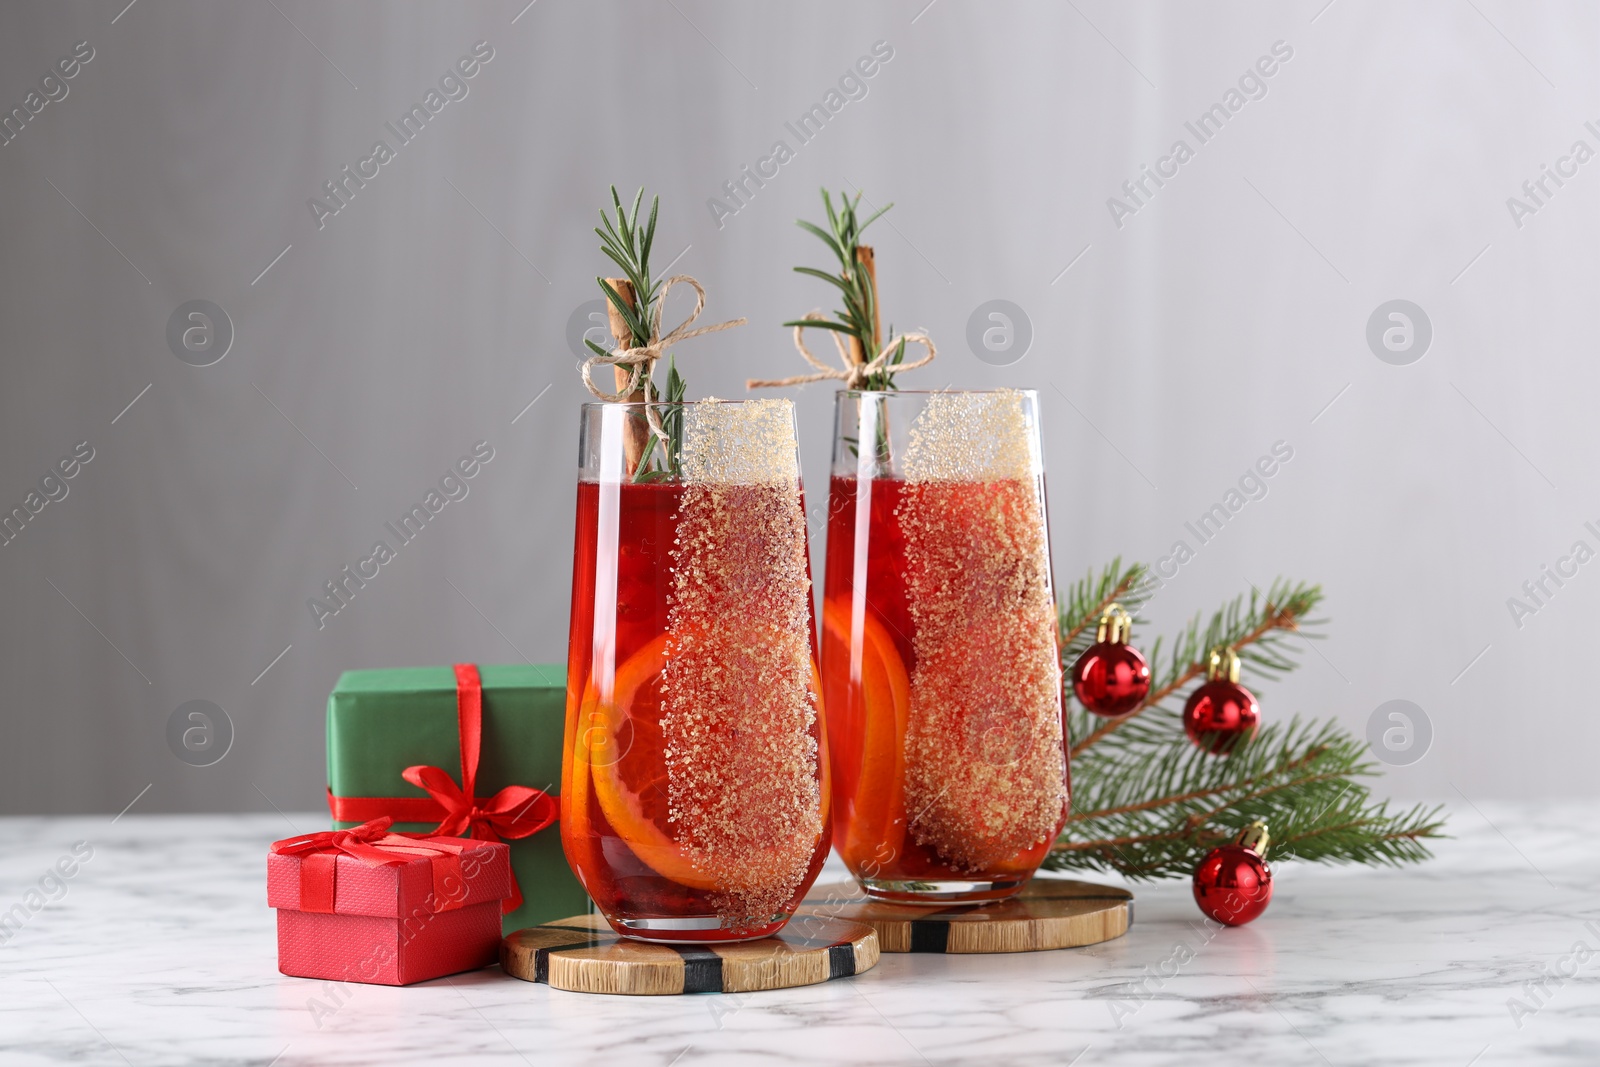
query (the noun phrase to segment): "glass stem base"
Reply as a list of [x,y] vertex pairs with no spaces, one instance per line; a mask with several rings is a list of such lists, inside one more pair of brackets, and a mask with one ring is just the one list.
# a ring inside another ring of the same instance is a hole
[[664,944],[704,944],[733,943],[756,940],[772,936],[789,921],[791,914],[773,915],[769,923],[743,930],[730,930],[716,915],[663,918],[618,918],[607,916],[607,920],[618,935],[631,939]]
[[1025,876],[1004,876],[990,879],[922,881],[857,878],[865,892],[874,899],[901,904],[935,906],[946,906],[954,904],[980,904],[1008,898],[1016,894],[1029,879]]

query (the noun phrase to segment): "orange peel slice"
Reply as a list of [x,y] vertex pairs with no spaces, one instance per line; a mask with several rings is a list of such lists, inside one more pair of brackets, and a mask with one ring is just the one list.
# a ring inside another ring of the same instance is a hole
[[[570,780],[564,784],[564,797],[571,796],[571,807],[564,815],[575,837],[589,841],[588,797],[591,790],[609,825],[639,860],[660,875],[683,886],[708,891],[725,889],[713,875],[697,867],[676,840],[663,830],[646,806],[650,791],[659,791],[664,802],[666,783],[665,768],[644,782],[628,780],[624,772],[626,752],[619,739],[639,692],[665,671],[668,635],[661,634],[637,650],[615,673],[611,701],[604,701],[592,679],[585,688],[574,733]],[[821,823],[826,828],[829,815],[829,785],[826,753],[819,750],[821,781]],[[821,726],[821,684],[817,664],[812,660],[812,682]],[[634,742],[642,730],[659,730],[632,719]]]
[[[909,718],[910,678],[888,631],[870,611],[864,617],[860,692],[864,717],[861,762],[852,803],[852,824],[848,839],[851,855],[844,857],[854,865],[892,861],[903,849],[905,833],[904,806],[905,757],[903,740]],[[828,599],[824,603],[825,638],[839,643],[847,650],[851,648],[851,605],[848,597]],[[890,850],[887,857],[879,854],[885,845]],[[870,847],[871,855],[859,854]]]

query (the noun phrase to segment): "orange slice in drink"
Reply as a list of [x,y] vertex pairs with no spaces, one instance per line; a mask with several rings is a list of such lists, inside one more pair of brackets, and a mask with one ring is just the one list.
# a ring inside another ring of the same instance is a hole
[[[612,829],[641,861],[662,876],[687,887],[710,891],[725,889],[713,874],[697,867],[674,838],[661,828],[667,824],[668,786],[666,767],[661,759],[626,759],[628,752],[638,745],[645,751],[662,752],[665,746],[659,721],[634,710],[657,706],[666,659],[667,635],[660,635],[636,651],[616,672],[611,701],[603,701],[592,681],[586,688],[575,733],[572,781],[565,787],[572,792],[571,827],[579,838],[588,839],[587,799],[590,788]],[[821,823],[825,826],[829,814],[825,755],[819,753],[823,767]],[[812,662],[812,683],[820,704],[820,678]]]
[[[904,737],[909,716],[910,688],[908,674],[889,633],[870,611],[864,617],[860,681],[861,712],[864,716],[861,761],[853,799],[853,823],[849,837],[851,851],[861,854],[845,857],[856,865],[869,862],[887,863],[900,854],[904,844]],[[852,646],[850,597],[836,597],[824,602],[824,639],[848,657]]]

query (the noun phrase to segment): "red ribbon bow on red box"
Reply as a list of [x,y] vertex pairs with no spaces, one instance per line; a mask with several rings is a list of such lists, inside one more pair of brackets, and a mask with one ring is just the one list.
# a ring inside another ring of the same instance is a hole
[[[441,768],[418,764],[404,769],[404,780],[425,790],[431,799],[406,798],[328,797],[332,816],[342,822],[393,816],[408,821],[440,820],[436,829],[420,836],[445,835],[495,841],[527,837],[548,827],[559,818],[558,801],[541,790],[526,786],[509,785],[487,799],[475,796],[475,780],[481,753],[482,731],[482,686],[476,665],[459,663],[455,667],[461,763],[460,785]],[[512,894],[501,906],[505,914],[521,906],[524,897],[513,875]]]
[[341,854],[351,856],[370,866],[399,865],[421,858],[430,860],[436,900],[442,903],[437,910],[449,910],[461,906],[463,881],[460,854],[467,847],[456,843],[390,833],[391,819],[384,816],[348,830],[326,831],[275,841],[269,848],[275,854],[302,857],[299,871],[300,911],[335,913],[337,892],[337,860]]

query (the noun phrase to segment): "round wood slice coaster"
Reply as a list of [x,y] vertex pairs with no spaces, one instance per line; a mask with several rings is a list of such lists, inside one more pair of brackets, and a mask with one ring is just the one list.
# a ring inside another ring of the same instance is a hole
[[1015,897],[987,904],[947,907],[897,904],[870,899],[854,882],[815,887],[800,907],[806,913],[864,923],[876,929],[882,952],[985,953],[1040,951],[1096,944],[1124,935],[1132,921],[1133,895],[1124,889],[1068,879],[1040,877],[1032,879]]
[[514,932],[501,942],[501,967],[511,976],[575,992],[642,995],[667,995],[687,993],[731,993],[809,985],[860,973],[874,966],[879,957],[878,936],[869,925],[820,915],[798,915],[776,935],[759,940],[719,945],[667,945],[620,938],[599,915],[578,916]]

